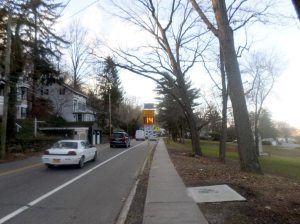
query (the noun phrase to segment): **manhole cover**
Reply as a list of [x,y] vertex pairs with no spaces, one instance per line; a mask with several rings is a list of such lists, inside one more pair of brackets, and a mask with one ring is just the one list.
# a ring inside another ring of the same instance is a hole
[[187,192],[190,197],[197,203],[212,202],[235,201],[243,201],[247,200],[227,185],[215,185],[213,186],[207,186],[197,187],[187,188]]

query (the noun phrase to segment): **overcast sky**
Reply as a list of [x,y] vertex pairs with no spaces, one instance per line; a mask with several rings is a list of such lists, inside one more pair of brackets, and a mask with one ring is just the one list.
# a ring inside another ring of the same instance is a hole
[[[285,69],[281,76],[277,81],[270,96],[265,105],[271,112],[274,120],[287,122],[293,126],[300,129],[300,72],[299,68],[300,60],[300,23],[292,22],[283,26],[259,26],[250,33],[250,36],[254,42],[255,49],[274,50],[281,55],[285,62]],[[129,45],[139,43],[143,38],[137,37],[133,27],[129,27],[121,23],[116,19],[109,16],[98,7],[98,3],[92,4],[95,2],[102,2],[93,0],[71,0],[64,12],[63,22],[59,23],[59,29],[64,28],[74,19],[80,19],[81,23],[90,30],[90,35],[101,35],[102,38],[108,39],[113,43],[119,44],[122,41]],[[128,72],[121,72],[120,75],[126,95],[137,97],[141,103],[150,103],[154,102],[155,94],[153,91],[155,84],[151,81]],[[283,3],[281,6],[280,11],[286,15],[292,15],[296,16],[291,1],[281,0]],[[203,83],[203,78],[199,79],[199,75],[195,74],[190,74],[196,87],[207,88]]]

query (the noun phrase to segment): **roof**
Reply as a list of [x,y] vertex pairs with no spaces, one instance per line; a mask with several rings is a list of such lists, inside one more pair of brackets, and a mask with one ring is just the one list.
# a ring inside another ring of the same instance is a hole
[[75,89],[69,85],[64,83],[60,84],[58,82],[58,84],[63,86],[73,92],[86,98],[87,98],[89,97],[85,94]]
[[80,91],[75,89],[71,86],[65,83],[56,82],[51,84],[50,85],[50,86],[56,84],[56,85],[64,87],[74,93],[76,93],[76,94],[81,96],[85,98],[88,98],[88,96]]

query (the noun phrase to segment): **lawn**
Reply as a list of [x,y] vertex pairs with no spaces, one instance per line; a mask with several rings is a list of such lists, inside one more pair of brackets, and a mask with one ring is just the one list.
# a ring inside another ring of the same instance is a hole
[[[287,149],[281,148],[277,146],[263,146],[263,151],[269,154],[269,156],[262,156],[258,158],[262,167],[263,172],[265,173],[283,176],[294,177],[300,180],[300,149]],[[204,156],[218,158],[219,148],[219,142],[207,141],[201,141],[201,146]],[[172,146],[172,149],[176,152],[192,153],[191,141],[186,140],[184,144],[172,142],[168,143]],[[226,160],[238,160],[237,145],[233,143],[227,143]]]

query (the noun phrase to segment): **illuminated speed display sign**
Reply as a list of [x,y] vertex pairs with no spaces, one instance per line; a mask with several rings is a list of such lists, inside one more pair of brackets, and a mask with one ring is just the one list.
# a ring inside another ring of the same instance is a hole
[[143,110],[143,118],[144,124],[149,125],[153,125],[155,121],[154,119],[155,113],[155,111],[153,110]]

